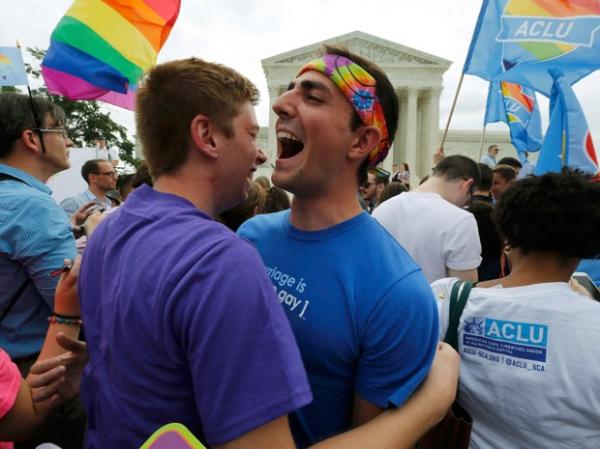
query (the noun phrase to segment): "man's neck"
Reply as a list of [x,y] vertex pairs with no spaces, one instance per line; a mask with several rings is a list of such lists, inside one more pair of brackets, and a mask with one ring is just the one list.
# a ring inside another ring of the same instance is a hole
[[97,186],[91,185],[89,187],[90,192],[98,199],[101,200],[105,200],[106,198],[106,193],[105,191],[100,189]]
[[333,195],[326,195],[315,197],[302,197],[295,196],[292,201],[290,218],[292,225],[298,229],[306,231],[315,231],[331,227],[343,222],[363,212],[358,199],[356,191],[348,191],[345,193],[341,192],[337,192]]
[[425,182],[419,186],[414,189],[415,192],[424,193],[434,193],[442,196],[445,200],[444,196],[445,188],[445,181],[441,178],[432,176]]
[[47,168],[39,164],[38,164],[36,160],[26,160],[25,158],[21,158],[13,156],[5,159],[0,159],[0,163],[7,165],[25,172],[41,181],[41,182],[46,183],[48,180],[55,172],[49,172]]
[[188,174],[183,169],[175,174],[167,174],[159,176],[154,182],[153,189],[159,192],[172,194],[188,200],[197,208],[213,218],[217,215],[217,201],[214,188],[202,177],[195,177]]

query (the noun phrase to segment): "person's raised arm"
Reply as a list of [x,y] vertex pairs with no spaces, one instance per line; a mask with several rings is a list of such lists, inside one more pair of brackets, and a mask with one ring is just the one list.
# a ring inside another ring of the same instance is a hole
[[[367,448],[388,449],[410,449],[423,434],[442,419],[455,398],[459,368],[459,356],[448,344],[440,343],[430,372],[424,383],[401,408],[385,411],[364,425],[311,446],[311,449],[363,449]],[[296,447],[293,442],[286,417],[281,417],[225,444],[214,446],[215,449],[292,449]]]
[[399,409],[387,410],[372,420],[352,430],[326,440],[310,447],[313,449],[362,449],[366,448],[389,449],[409,449],[416,443],[423,434],[442,419],[455,398],[458,380],[459,364],[459,356],[450,346],[444,343],[440,343],[430,372],[424,383],[406,403]]
[[[81,327],[79,317],[79,305],[76,288],[79,260],[77,260],[70,272],[63,273],[56,290],[55,313],[52,317],[43,347],[37,361],[32,367],[26,380],[21,379],[14,404],[8,412],[0,421],[0,440],[14,440],[28,436],[42,423],[56,406],[75,395],[79,390],[80,375],[87,356],[84,343],[76,340]],[[72,317],[57,320],[55,314]],[[3,365],[1,369],[8,370],[13,367]]]
[[[77,288],[77,283],[81,260],[78,256],[69,270],[62,273],[61,278],[56,288],[54,312],[50,318],[50,324],[44,343],[37,361],[32,367],[27,380],[33,391],[33,401],[43,401],[57,393],[62,403],[78,394],[82,371],[87,361],[87,347],[85,342],[78,341],[81,325],[79,298]],[[66,367],[60,389],[54,391],[52,381],[48,379],[53,369],[59,366]],[[65,259],[65,267],[69,266],[70,262]]]

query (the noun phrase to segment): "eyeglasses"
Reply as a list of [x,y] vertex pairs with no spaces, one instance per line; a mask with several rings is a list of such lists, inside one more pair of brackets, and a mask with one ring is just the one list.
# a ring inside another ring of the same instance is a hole
[[57,133],[62,135],[62,136],[65,140],[69,138],[68,132],[66,128],[35,128],[35,130],[41,133]]
[[376,184],[375,182],[365,182],[361,187],[365,188],[366,189],[373,185],[377,185]]
[[112,177],[117,177],[117,173],[114,171],[111,171],[107,172],[101,172],[95,173],[93,174],[100,175],[104,175]]

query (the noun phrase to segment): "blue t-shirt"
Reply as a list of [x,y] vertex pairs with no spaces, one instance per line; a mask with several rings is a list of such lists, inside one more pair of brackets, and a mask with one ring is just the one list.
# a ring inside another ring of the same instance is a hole
[[311,402],[311,394],[293,334],[255,250],[225,227],[210,218],[182,197],[158,192],[143,185],[129,196],[126,203],[102,222],[89,240],[83,259],[79,282],[82,311],[90,358],[85,370],[81,388],[81,395],[88,414],[87,448],[138,448],[158,427],[175,422],[183,423],[202,441],[211,445],[223,444]]
[[261,254],[268,273],[290,322],[300,349],[314,397],[314,401],[291,416],[292,431],[300,448],[350,428],[354,394],[380,407],[400,406],[426,376],[435,353],[438,336],[438,315],[432,291],[420,269],[393,237],[365,212],[335,226],[320,231],[304,232],[290,225],[288,211],[255,217],[239,227],[238,234],[252,242]]

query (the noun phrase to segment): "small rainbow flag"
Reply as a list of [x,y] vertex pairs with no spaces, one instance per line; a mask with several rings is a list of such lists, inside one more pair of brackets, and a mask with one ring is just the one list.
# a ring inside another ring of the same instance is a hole
[[135,104],[135,93],[140,77],[156,63],[157,55],[164,44],[178,16],[181,0],[75,0],[51,34],[51,44],[42,63],[42,73],[49,91],[73,100],[100,100],[132,110]]
[[5,86],[28,85],[27,75],[24,66],[20,49],[16,47],[0,47],[0,86]]
[[183,425],[179,423],[172,423],[163,426],[153,433],[149,439],[142,445],[140,449],[206,449],[188,429]]

